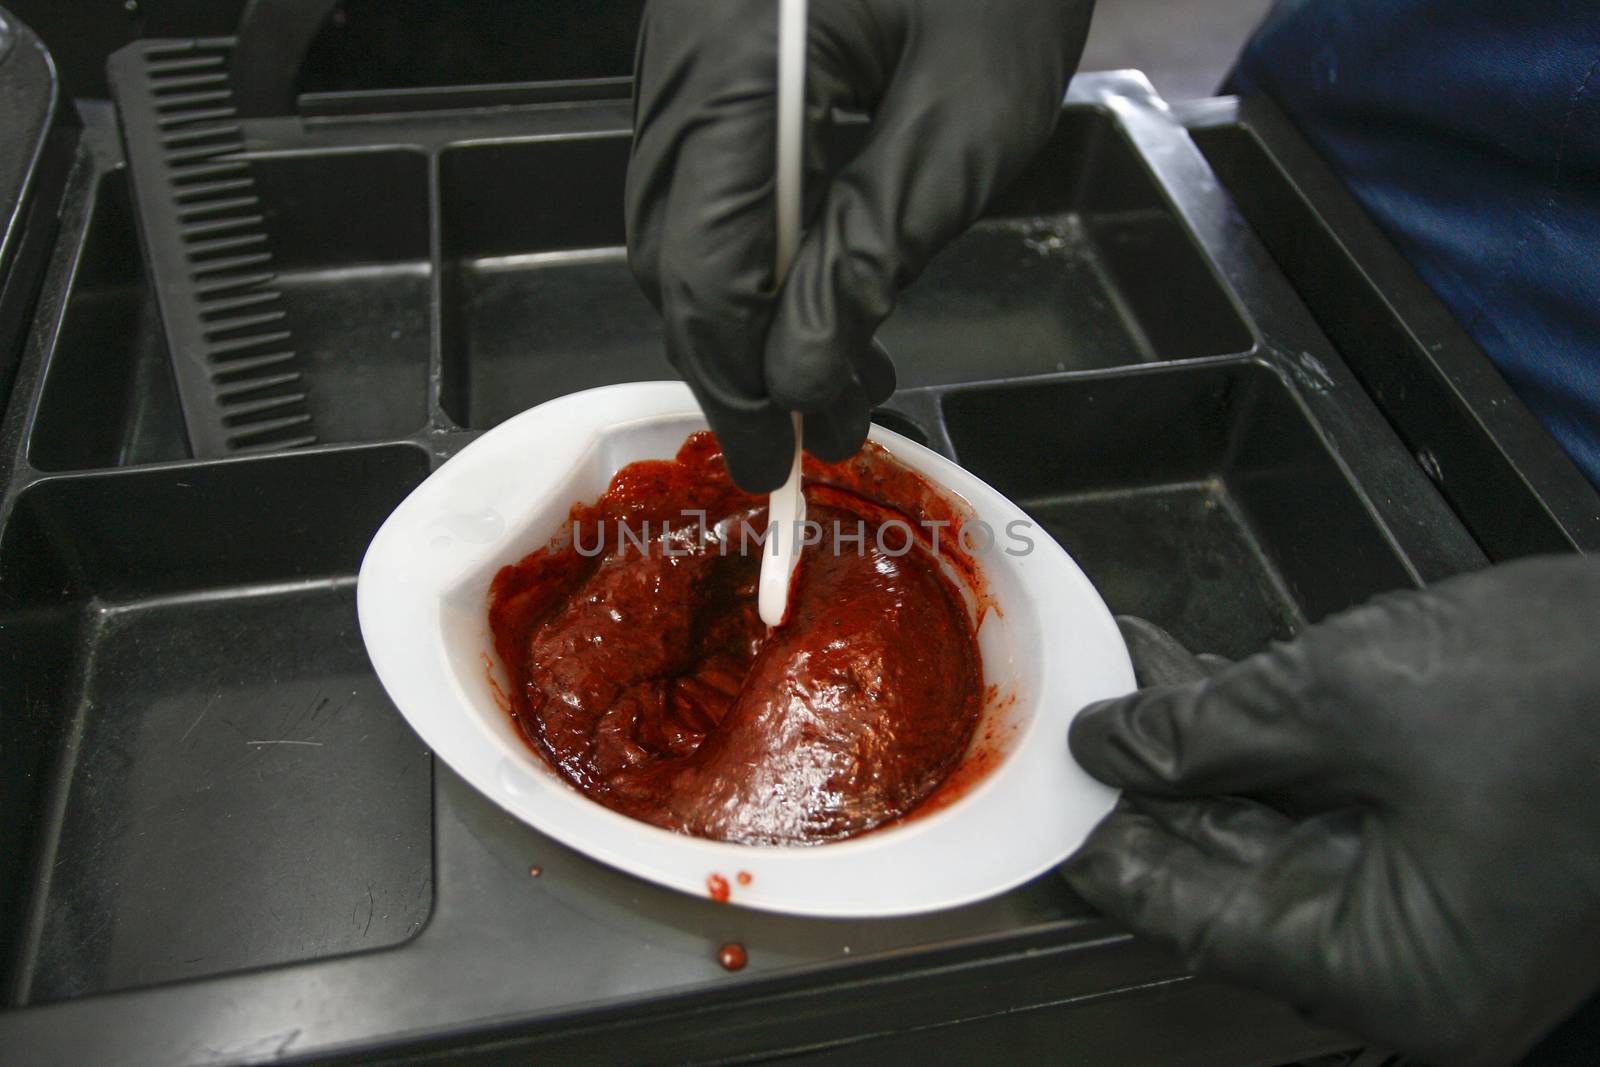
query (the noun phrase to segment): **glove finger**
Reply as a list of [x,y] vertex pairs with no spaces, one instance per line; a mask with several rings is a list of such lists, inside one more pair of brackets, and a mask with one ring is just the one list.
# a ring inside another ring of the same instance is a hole
[[894,393],[895,377],[893,365],[879,343],[874,339],[864,354],[858,375],[848,382],[828,408],[808,415],[805,421],[805,448],[824,462],[841,463],[856,453],[865,441],[871,424],[871,410]]
[[793,457],[794,437],[791,417],[767,401],[735,401],[725,392],[699,375],[697,366],[685,363],[680,368],[722,449],[725,464],[734,483],[745,492],[759,495],[775,491],[787,480]]
[[805,415],[804,426],[804,441],[806,450],[819,459],[828,463],[838,463],[850,458],[860,447],[869,430],[871,407],[861,386],[852,380],[827,409]]
[[888,399],[897,389],[897,372],[891,357],[880,341],[874,337],[858,359],[856,366],[857,378],[860,382],[869,405],[875,407]]
[[1085,708],[1075,719],[1068,736],[1074,759],[1097,779],[1131,791],[1169,797],[1270,794],[1313,809],[1370,798],[1361,786],[1365,754],[1342,743],[1329,723],[1340,711],[1323,707],[1305,658],[1288,645],[1235,665],[1204,681],[1157,687]]
[[1225,799],[1187,802],[1188,812],[1167,808],[1161,815],[1129,807],[1109,815],[1062,870],[1069,884],[1092,905],[1138,932],[1172,947],[1196,971],[1261,989],[1323,1015],[1344,984],[1325,950],[1337,943],[1341,901],[1358,857],[1360,840],[1346,815],[1294,823],[1256,806],[1244,809]]
[[1136,802],[1109,815],[1061,871],[1071,886],[1091,904],[1139,933],[1173,947],[1196,972],[1257,989],[1289,1002],[1317,1023],[1351,1028],[1369,1039],[1422,1052],[1431,1062],[1500,1064],[1514,1057],[1481,1038],[1517,1028],[1486,1024],[1481,1016],[1495,1007],[1462,999],[1463,975],[1482,965],[1452,948],[1452,939],[1427,936],[1440,920],[1427,914],[1437,903],[1432,891],[1386,843],[1374,817],[1350,808],[1297,822],[1258,806],[1218,799],[1186,802]]
[[1264,804],[1243,798],[1227,797],[1198,800],[1168,800],[1124,794],[1127,809],[1148,816],[1164,829],[1193,843],[1208,855],[1242,865],[1260,864],[1295,824],[1290,817]]
[[1132,659],[1138,683],[1142,688],[1199,681],[1211,676],[1219,669],[1212,663],[1192,653],[1164,629],[1145,619],[1124,615],[1116,620]]
[[[1189,960],[1216,919],[1219,909],[1239,891],[1250,868],[1235,861],[1221,847],[1203,848],[1148,811],[1127,803],[1105,818],[1061,871],[1071,886],[1093,906],[1137,932],[1170,945]],[[1253,832],[1270,838],[1253,846],[1254,851],[1267,852],[1281,836],[1282,830],[1263,828]],[[1213,816],[1213,821],[1227,821],[1229,813]],[[1207,801],[1191,801],[1192,807],[1204,807]],[[1249,836],[1249,829],[1234,836]]]

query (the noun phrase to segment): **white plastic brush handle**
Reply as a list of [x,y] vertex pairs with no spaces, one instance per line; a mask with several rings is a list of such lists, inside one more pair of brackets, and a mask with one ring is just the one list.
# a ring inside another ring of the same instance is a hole
[[[776,246],[775,281],[780,288],[794,259],[800,239],[802,208],[803,147],[805,99],[807,0],[779,0],[776,163]],[[794,454],[787,482],[770,495],[768,535],[764,548],[758,591],[758,610],[763,622],[772,628],[781,624],[786,614],[789,589],[801,555],[800,532],[807,513],[801,482],[803,420],[799,413],[793,414]]]

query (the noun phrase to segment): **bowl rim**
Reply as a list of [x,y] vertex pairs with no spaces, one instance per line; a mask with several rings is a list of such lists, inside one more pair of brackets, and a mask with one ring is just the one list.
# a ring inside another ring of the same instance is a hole
[[[643,382],[601,387],[547,401],[487,431],[434,471],[387,518],[368,548],[357,582],[358,617],[373,667],[391,699],[429,748],[473,787],[526,824],[610,866],[691,894],[706,896],[708,879],[721,875],[734,903],[767,911],[829,917],[911,915],[969,903],[1011,889],[1063,861],[1113,805],[1116,793],[1090,778],[1069,756],[1065,731],[1081,706],[1133,690],[1133,669],[1115,620],[1080,567],[1036,524],[1035,549],[1024,558],[988,552],[981,559],[990,588],[1020,584],[1030,595],[1000,605],[1000,622],[1036,644],[1037,693],[1016,696],[1033,703],[1000,766],[941,810],[843,841],[811,846],[748,846],[691,837],[646,824],[598,804],[567,784],[514,733],[502,708],[485,708],[485,680],[464,681],[462,621],[477,606],[484,660],[497,668],[487,636],[487,574],[543,543],[577,498],[569,487],[585,469],[616,472],[601,456],[611,438],[665,431],[664,442],[690,422],[706,425],[690,391],[680,382]],[[1031,521],[1015,504],[944,456],[876,424],[869,437],[988,522]]]

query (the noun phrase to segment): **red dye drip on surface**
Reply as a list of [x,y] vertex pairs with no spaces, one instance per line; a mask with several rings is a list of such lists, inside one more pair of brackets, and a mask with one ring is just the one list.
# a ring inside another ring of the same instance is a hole
[[747,886],[751,884],[753,880],[752,874],[747,871],[739,871],[736,875],[736,880],[740,886]]
[[500,571],[491,588],[490,622],[497,651],[512,675],[511,712],[525,740],[578,790],[614,810],[681,833],[750,844],[808,844],[851,837],[902,817],[938,788],[966,751],[982,706],[982,672],[975,634],[959,591],[931,553],[932,530],[940,530],[940,557],[961,574],[984,606],[987,597],[979,569],[957,542],[967,511],[872,444],[844,465],[805,461],[809,518],[823,524],[825,543],[802,556],[785,625],[769,633],[755,612],[765,503],[733,486],[713,435],[691,434],[674,460],[635,463],[620,470],[599,501],[573,506],[565,538]]
[[722,946],[719,951],[718,958],[720,965],[726,970],[733,972],[743,969],[748,964],[748,953],[740,943],[729,943]]

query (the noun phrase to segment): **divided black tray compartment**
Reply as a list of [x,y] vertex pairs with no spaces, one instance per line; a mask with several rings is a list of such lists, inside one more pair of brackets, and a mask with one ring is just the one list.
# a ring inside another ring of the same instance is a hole
[[291,387],[302,391],[318,440],[330,443],[392,440],[420,433],[429,423],[428,386],[432,328],[429,311],[432,282],[428,157],[419,151],[378,147],[336,152],[291,151],[247,153],[264,230],[271,238],[277,302],[261,305],[263,315],[280,311],[292,334],[302,379]]
[[1182,116],[1195,142],[1296,291],[1402,439],[1491,559],[1498,561],[1536,554],[1600,548],[1600,495],[1509,387],[1485,354],[1269,98],[1223,98],[1189,105]]
[[943,396],[944,415],[957,460],[1018,503],[1082,565],[1114,613],[1136,615],[1161,625],[1191,649],[1239,658],[1294,635],[1301,626],[1381,592],[1414,585],[1413,577],[1284,379],[1265,362],[1246,360],[1141,373],[957,390]]
[[354,614],[354,571],[377,525],[429,471],[428,454],[413,445],[396,445],[46,478],[15,496],[0,544],[0,684],[8,713],[0,721],[6,838],[0,848],[5,987],[9,1004],[33,1004],[395,945],[421,929],[432,904],[431,760],[387,699],[367,661]]
[[394,439],[423,433],[431,422],[433,248],[430,203],[430,160],[424,153],[397,145],[336,143],[320,151],[303,144],[265,148],[246,133],[232,95],[229,70],[234,41],[226,39],[135,44],[118,51],[108,62],[145,260],[150,268],[192,450],[200,458],[336,443]]
[[93,176],[78,175],[87,186],[88,231],[81,246],[72,252],[67,299],[26,454],[31,465],[43,471],[66,471],[186,459],[190,452],[166,340],[149,275],[141,255],[126,169],[118,166]]
[[[936,257],[903,296],[879,336],[896,360],[902,388],[1246,352],[1255,340],[1130,143],[1104,112],[1093,107],[1066,110],[1050,144],[981,222]],[[447,146],[440,154],[444,410],[456,424],[481,430],[544,400],[591,386],[669,376],[657,318],[626,267],[622,197],[630,140],[619,134]],[[855,147],[848,133],[833,146],[843,156]]]
[[1243,352],[1254,347],[1253,336],[1124,132],[1101,107],[1082,107],[1065,110],[1048,145],[979,223],[937,255],[904,294],[878,335],[896,361],[902,388],[1005,378]]
[[627,264],[622,202],[630,139],[620,134],[449,147],[439,157],[440,237],[443,267],[442,324],[442,409],[457,425],[482,430],[543,401],[594,386],[675,376],[665,358],[658,317],[634,281]]
[[0,406],[9,398],[32,307],[55,234],[56,219],[77,139],[76,117],[69,101],[64,98],[53,62],[41,39],[9,12],[0,10],[0,175]]
[[[255,302],[248,315],[213,324],[215,341],[226,345],[242,329],[265,330],[292,325],[297,367],[262,388],[252,379],[252,397],[300,393],[320,439],[331,443],[397,440],[421,434],[429,425],[432,264],[430,252],[428,158],[415,150],[379,149],[342,152],[279,151],[250,157],[262,221],[273,237],[276,270],[271,286],[241,297]],[[67,300],[28,446],[28,462],[42,471],[67,471],[184,459],[192,455],[153,280],[141,252],[126,167],[118,160],[88,179],[88,230],[71,265]],[[234,374],[219,368],[213,386],[221,392],[235,385]]]

